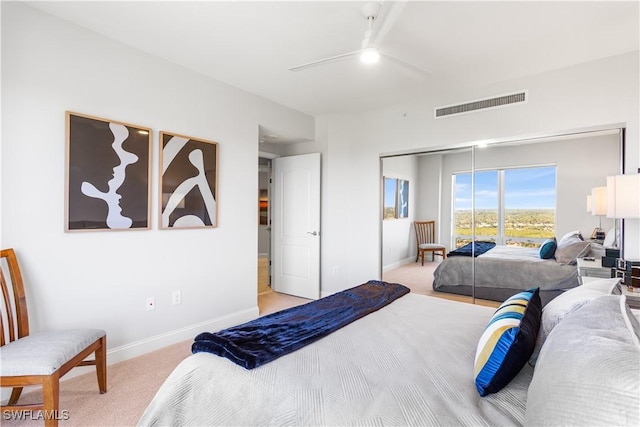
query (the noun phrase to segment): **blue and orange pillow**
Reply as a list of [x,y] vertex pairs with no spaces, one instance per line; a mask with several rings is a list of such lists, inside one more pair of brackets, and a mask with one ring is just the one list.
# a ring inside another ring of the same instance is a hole
[[482,397],[498,391],[507,385],[519,372],[532,355],[540,325],[542,313],[542,306],[538,288],[532,288],[514,295],[501,304],[492,317],[484,331],[479,341],[475,357],[474,376],[476,388]]

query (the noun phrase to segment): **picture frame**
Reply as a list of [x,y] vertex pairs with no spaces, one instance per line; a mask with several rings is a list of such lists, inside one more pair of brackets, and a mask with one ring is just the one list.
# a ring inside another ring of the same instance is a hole
[[148,230],[151,224],[151,193],[150,189],[151,177],[151,129],[149,128],[113,120],[67,111],[66,117],[65,190],[65,232],[83,231],[138,230]]
[[159,225],[160,229],[193,228],[215,228],[218,224],[217,208],[218,204],[218,169],[219,155],[217,142],[183,135],[161,130],[160,135],[159,191],[160,213]]

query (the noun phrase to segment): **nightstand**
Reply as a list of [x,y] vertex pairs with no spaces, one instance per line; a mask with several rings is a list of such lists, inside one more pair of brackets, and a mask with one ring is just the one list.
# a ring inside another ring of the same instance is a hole
[[622,294],[626,297],[626,301],[630,308],[635,309],[640,309],[640,292],[632,292],[626,289],[628,287],[621,284],[620,286],[622,291]]
[[602,267],[601,258],[597,258],[592,261],[588,261],[583,258],[577,258],[577,266],[579,279],[582,285],[582,277],[611,278],[611,268],[607,267]]

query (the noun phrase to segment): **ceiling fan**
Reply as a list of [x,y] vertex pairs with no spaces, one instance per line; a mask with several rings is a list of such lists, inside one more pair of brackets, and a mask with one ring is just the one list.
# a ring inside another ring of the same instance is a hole
[[349,57],[359,57],[361,61],[366,64],[373,64],[379,61],[381,57],[391,61],[422,78],[428,72],[421,68],[381,51],[379,47],[383,38],[391,28],[406,4],[406,1],[394,1],[379,29],[377,29],[377,33],[374,36],[374,23],[378,18],[381,7],[381,3],[377,2],[371,2],[365,3],[362,7],[362,14],[368,23],[368,27],[364,35],[360,49],[298,65],[289,68],[290,71],[300,71],[308,68]]

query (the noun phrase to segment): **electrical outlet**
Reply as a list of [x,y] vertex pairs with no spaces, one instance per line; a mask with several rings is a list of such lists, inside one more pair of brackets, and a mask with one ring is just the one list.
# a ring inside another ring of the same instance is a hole
[[146,301],[146,310],[149,311],[155,310],[155,298],[153,297],[148,297]]
[[333,275],[337,275],[339,271],[339,270],[338,266],[334,266],[332,269],[332,273]]
[[181,291],[173,291],[172,296],[172,304],[175,305],[181,304]]

